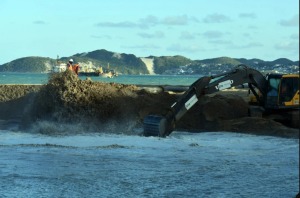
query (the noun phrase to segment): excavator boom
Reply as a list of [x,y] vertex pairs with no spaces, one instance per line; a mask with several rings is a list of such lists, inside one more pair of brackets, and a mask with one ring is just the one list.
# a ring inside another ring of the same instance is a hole
[[159,115],[149,115],[144,118],[144,136],[156,136],[163,137],[167,136],[172,133],[175,128],[176,122],[180,120],[185,113],[204,95],[213,93],[236,86],[242,84],[247,83],[259,102],[263,105],[264,101],[255,91],[254,87],[258,89],[263,96],[264,97],[266,93],[266,80],[264,76],[258,71],[248,67],[245,65],[239,65],[228,72],[219,75],[211,76],[206,76],[202,77],[193,83],[185,93],[174,103],[166,114],[161,116]]

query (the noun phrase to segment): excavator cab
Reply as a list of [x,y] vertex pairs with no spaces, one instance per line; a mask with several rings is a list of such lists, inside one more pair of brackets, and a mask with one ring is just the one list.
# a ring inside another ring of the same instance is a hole
[[295,107],[295,108],[299,108],[299,75],[293,74],[269,74],[267,77],[267,95],[265,103],[265,108],[268,109],[287,109]]

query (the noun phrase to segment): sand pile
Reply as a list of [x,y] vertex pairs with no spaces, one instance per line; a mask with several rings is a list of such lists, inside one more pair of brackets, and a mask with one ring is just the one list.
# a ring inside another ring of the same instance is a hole
[[41,86],[39,85],[0,85],[0,120],[12,119],[21,118],[23,115],[24,110],[33,100],[35,93],[36,93],[40,90]]
[[15,100],[23,97],[31,93],[37,92],[39,91],[41,86],[39,85],[0,85],[0,102],[5,102]]
[[89,80],[81,80],[71,72],[67,71],[68,72],[54,74],[50,77],[49,82],[44,86],[40,90],[37,94],[31,107],[27,114],[29,114],[24,122],[26,126],[31,126],[29,125],[38,120],[45,120],[60,123],[77,124],[79,123],[87,125],[87,128],[93,126],[93,130],[98,130],[102,128],[110,122],[119,123],[124,123],[130,120],[136,120],[136,112],[135,99],[138,95],[133,91],[137,88],[132,85],[110,84],[98,82],[93,82]]

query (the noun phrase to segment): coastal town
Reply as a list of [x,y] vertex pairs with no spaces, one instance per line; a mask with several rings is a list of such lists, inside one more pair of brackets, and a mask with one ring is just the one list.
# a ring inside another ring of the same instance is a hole
[[[235,66],[244,63],[235,63],[237,64],[229,63],[215,63],[213,62],[203,63],[200,61],[194,61],[182,66],[177,66],[175,65],[164,71],[158,74],[167,75],[215,75],[229,71]],[[251,61],[253,62],[248,61],[246,65],[261,72],[265,74],[272,73],[291,74],[295,74],[299,73],[299,64],[292,62],[287,63],[283,61],[281,63],[278,61],[273,62],[259,61],[261,62],[255,61]],[[109,62],[107,67],[98,67],[94,66],[91,62],[80,62],[80,75],[93,76],[98,75],[108,77],[110,78],[119,75],[114,69],[110,69]],[[153,59],[149,58],[140,58],[145,64],[150,75],[156,75],[159,73],[155,73],[155,66],[153,62]],[[65,70],[65,65],[63,62],[61,65],[53,67],[53,71],[60,71]],[[123,74],[120,71],[119,74]]]
[[[189,65],[180,66],[177,68],[167,70],[162,74],[173,75],[199,75],[197,74],[206,75],[214,75],[226,72],[233,68],[233,64],[215,64],[212,63],[208,64],[199,64],[196,68],[195,65],[187,64]],[[299,73],[299,65],[293,64],[274,64],[276,65],[268,64],[255,63],[250,66],[251,67],[259,71],[266,74],[269,73],[282,73],[284,74]]]

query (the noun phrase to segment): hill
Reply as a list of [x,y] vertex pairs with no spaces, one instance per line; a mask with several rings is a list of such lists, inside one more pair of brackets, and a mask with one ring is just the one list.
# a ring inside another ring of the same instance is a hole
[[290,65],[294,64],[294,62],[288,59],[284,58],[280,58],[278,59],[277,59],[271,62],[271,64],[275,64],[274,65],[276,64],[285,65]]
[[20,58],[2,65],[0,67],[0,72],[45,72],[51,69],[52,65],[55,65],[56,61],[56,60],[49,58],[41,57],[37,57],[31,56],[33,57],[28,57]]
[[118,53],[111,52],[104,50],[98,50],[87,53],[80,53],[67,57],[63,57],[58,59],[54,59],[41,57],[26,57],[14,60],[10,62],[0,65],[0,72],[49,72],[53,66],[57,65],[57,62],[67,62],[70,58],[74,59],[75,63],[79,63],[82,70],[83,68],[90,67],[97,67],[101,66],[104,68],[115,69],[118,73],[129,74],[147,74],[148,71],[144,62],[139,58],[132,54]]
[[242,63],[236,59],[228,57],[220,57],[218,58],[206,59],[202,60],[198,60],[197,63],[204,64],[211,64],[216,65],[220,64],[221,65],[227,64],[234,65],[238,65]]
[[[54,59],[46,57],[39,57],[35,56],[20,58],[4,64],[0,66],[0,72],[50,72],[53,67],[57,65],[57,61],[62,62],[67,62],[70,58],[74,59],[75,63],[79,63],[81,71],[85,71],[89,68],[101,67],[105,68],[114,69],[117,73],[128,74],[149,74],[148,68],[141,58],[131,54],[112,52],[102,49],[84,53],[78,53],[68,57],[62,57],[58,59]],[[273,61],[266,61],[259,59],[250,59],[240,58],[222,57],[199,60],[192,60],[183,56],[178,55],[174,56],[154,56],[144,57],[153,60],[153,69],[156,74],[178,74],[179,69],[181,72],[185,67],[185,72],[180,74],[200,74],[217,73],[225,71],[239,64],[244,64],[259,70],[271,70],[275,67],[284,67],[288,66],[294,68],[293,71],[297,71],[297,67],[299,70],[299,61],[294,62],[285,58],[280,58]]]
[[253,66],[254,65],[261,63],[263,63],[267,62],[260,59],[252,59],[238,58],[240,59],[235,59],[238,61],[242,63],[242,64],[249,65]]
[[[143,61],[139,58],[132,54],[118,53],[112,52],[102,49],[86,53],[78,54],[73,55],[72,58],[76,61],[85,63],[90,61],[91,62],[95,65],[105,67],[103,68],[109,67],[110,69],[114,69],[120,73],[131,74],[138,74],[142,73],[144,74],[148,72],[146,66]],[[66,58],[67,59],[70,57]]]
[[185,57],[177,55],[178,56],[169,56],[151,57],[149,58],[154,58],[154,69],[155,73],[160,74],[167,70],[181,66],[187,65],[193,62],[189,59]]

